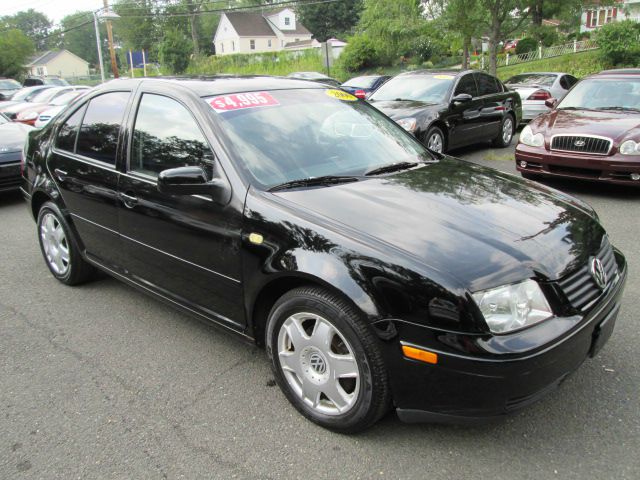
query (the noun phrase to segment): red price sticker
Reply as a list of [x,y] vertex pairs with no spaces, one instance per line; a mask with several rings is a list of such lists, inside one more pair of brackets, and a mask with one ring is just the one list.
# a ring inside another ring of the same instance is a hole
[[219,113],[242,109],[279,105],[279,102],[268,93],[266,92],[251,92],[253,93],[234,94],[215,97],[209,100],[209,103],[214,110]]

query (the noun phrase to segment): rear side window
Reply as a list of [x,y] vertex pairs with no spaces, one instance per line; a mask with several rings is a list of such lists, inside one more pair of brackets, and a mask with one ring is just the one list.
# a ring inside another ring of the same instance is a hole
[[569,75],[564,75],[566,76],[561,77],[560,83],[562,88],[566,90],[568,90],[577,82],[576,78]]
[[95,97],[90,100],[84,116],[77,140],[76,153],[115,166],[118,137],[129,96],[129,92],[111,92]]
[[495,78],[486,74],[480,73],[477,76],[479,96],[481,96],[498,93],[499,91],[497,83]]
[[454,95],[464,94],[468,94],[473,97],[477,97],[478,93],[475,81],[472,74],[467,74],[462,77],[458,83]]
[[86,107],[86,105],[79,109],[72,115],[69,117],[60,129],[56,140],[55,145],[58,149],[74,152],[77,135]]
[[186,166],[200,166],[211,176],[214,158],[211,149],[191,113],[180,103],[167,97],[151,94],[144,94],[141,99],[135,122],[130,165],[130,170],[153,176],[157,176],[162,170]]

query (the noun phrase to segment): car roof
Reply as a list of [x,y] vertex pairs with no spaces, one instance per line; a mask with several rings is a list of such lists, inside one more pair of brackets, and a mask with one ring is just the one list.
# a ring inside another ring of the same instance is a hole
[[624,68],[622,69],[617,69],[605,70],[591,76],[617,75],[615,76],[622,75],[640,75],[640,69],[636,68]]
[[468,70],[446,69],[440,69],[438,70],[419,70],[404,72],[396,76],[398,77],[403,76],[410,76],[433,75],[447,75],[460,76],[464,74],[474,72],[474,70]]
[[96,88],[95,90],[123,88],[134,88],[141,83],[148,85],[165,85],[178,84],[192,91],[201,97],[234,93],[267,90],[280,90],[312,88],[317,89],[322,87],[321,83],[301,79],[266,76],[213,76],[209,77],[157,77],[137,79],[119,79],[110,81]]
[[563,72],[549,72],[536,71],[532,72],[523,72],[516,74],[512,75],[513,77],[521,75],[567,75],[567,73]]

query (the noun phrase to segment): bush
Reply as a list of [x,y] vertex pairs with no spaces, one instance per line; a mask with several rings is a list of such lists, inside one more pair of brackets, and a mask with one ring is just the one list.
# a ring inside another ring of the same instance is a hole
[[634,21],[630,20],[606,24],[600,28],[597,34],[597,42],[604,60],[616,66],[638,66],[640,63],[640,25]]
[[559,39],[559,35],[557,31],[554,27],[545,25],[539,26],[531,26],[528,31],[529,36],[546,47],[548,47],[558,43]]
[[169,69],[174,73],[178,74],[184,72],[189,64],[191,54],[193,49],[192,42],[180,31],[176,29],[169,29],[166,33],[160,45],[159,54],[160,60],[164,67]]
[[527,37],[520,40],[519,41],[516,47],[516,54],[524,54],[529,52],[534,51],[538,48],[538,43],[535,39],[530,37]]
[[374,41],[365,35],[357,35],[349,39],[347,45],[339,57],[339,63],[343,69],[349,72],[356,72],[366,68],[374,67],[379,65],[380,57]]

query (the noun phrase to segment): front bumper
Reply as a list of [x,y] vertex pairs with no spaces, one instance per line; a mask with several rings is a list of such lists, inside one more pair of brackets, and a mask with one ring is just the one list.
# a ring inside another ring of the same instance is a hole
[[[397,345],[386,352],[393,395],[399,418],[404,421],[413,422],[420,421],[465,423],[483,421],[502,416],[531,404],[556,387],[588,357],[595,355],[608,339],[613,330],[618,313],[627,273],[624,257],[616,251],[620,274],[618,280],[584,316],[556,318],[522,331],[499,337],[501,348],[487,348],[491,343],[476,337],[437,331],[421,326],[399,322],[394,325],[401,340],[438,353],[438,364],[432,365],[404,358]],[[563,331],[549,340],[554,331]]]
[[22,180],[20,169],[20,159],[18,154],[17,160],[11,160],[0,162],[0,192],[17,190],[20,187]]
[[[516,169],[521,172],[551,177],[568,178],[573,178],[625,185],[640,186],[640,181],[630,179],[631,173],[640,173],[640,161],[631,157],[622,155],[618,153],[608,156],[598,155],[578,154],[567,152],[549,151],[542,147],[530,147],[520,143],[515,147]],[[522,161],[528,162],[526,167],[519,166]]]

